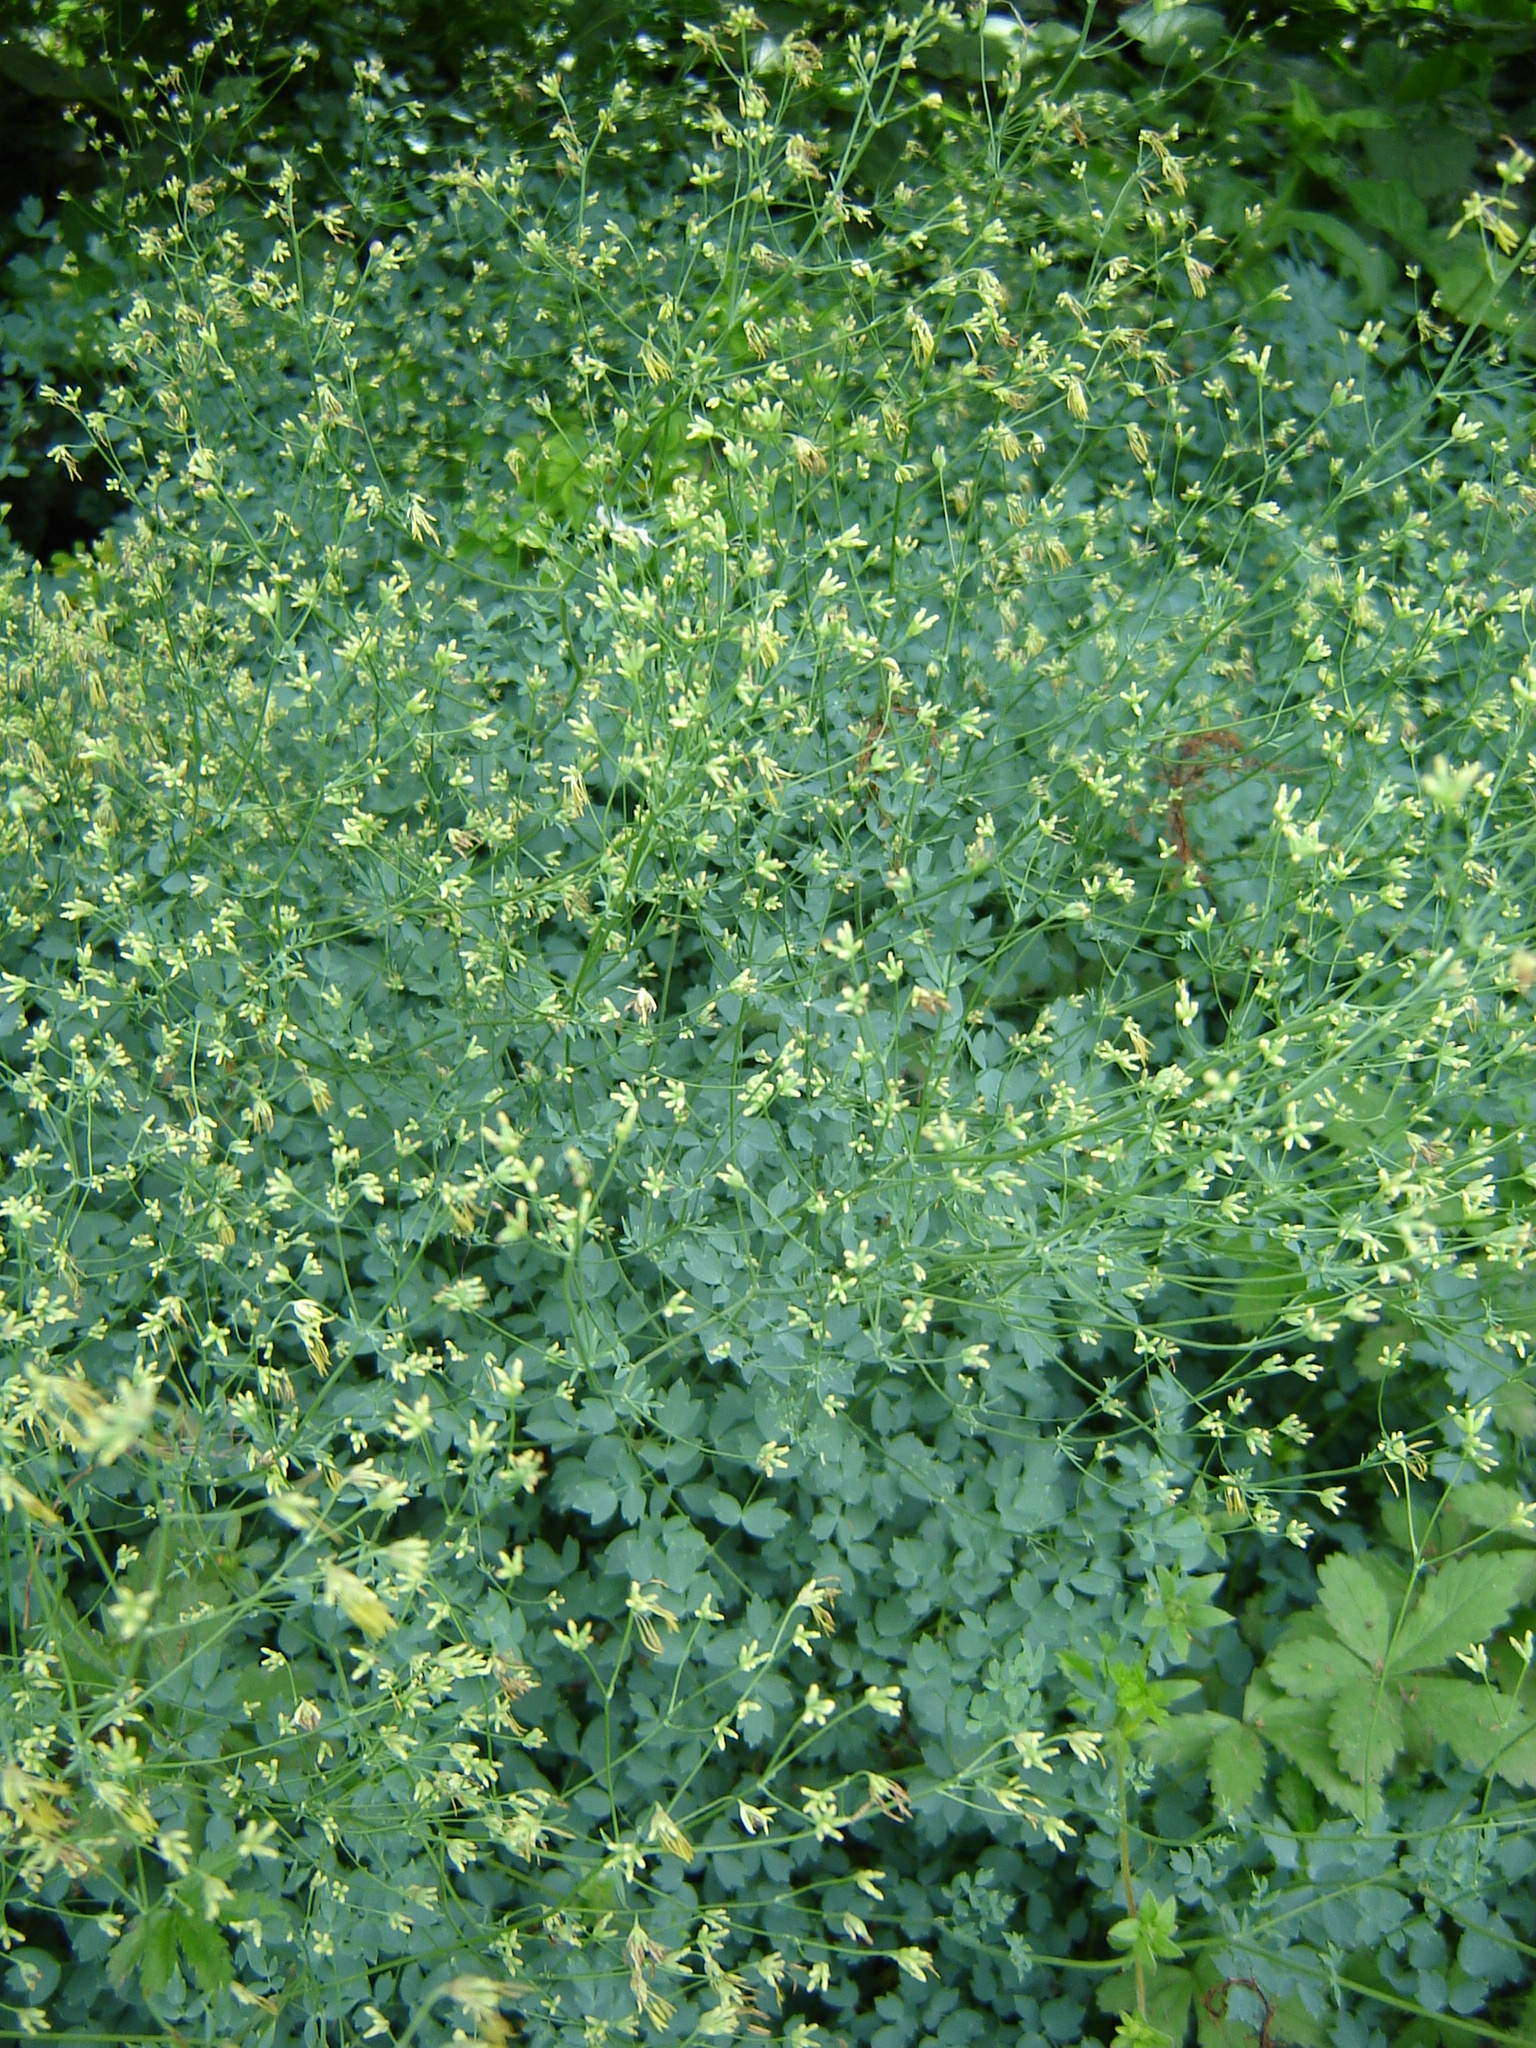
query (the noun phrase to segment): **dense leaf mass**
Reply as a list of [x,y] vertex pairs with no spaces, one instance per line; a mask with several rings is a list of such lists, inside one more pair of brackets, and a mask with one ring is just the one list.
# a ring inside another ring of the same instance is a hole
[[[1405,293],[1358,333],[1342,286],[1300,263],[1258,290],[1200,222],[1203,164],[1150,102],[1078,87],[1058,47],[980,30],[983,92],[937,91],[911,60],[958,26],[924,15],[824,49],[741,21],[693,40],[690,71],[585,101],[560,73],[488,81],[442,144],[380,65],[363,69],[326,177],[240,129],[239,97],[180,74],[134,104],[172,169],[157,194],[113,185],[101,246],[122,269],[99,405],[64,391],[63,463],[101,463],[129,509],[67,573],[4,570],[0,1497],[11,1652],[0,1697],[8,1995],[23,2030],[119,2040],[960,2043],[1303,2044],[1514,2037],[1533,1951],[1532,1291],[1533,409],[1526,373],[1486,325],[1451,331]],[[548,143],[511,151],[496,97],[543,95]],[[1526,285],[1493,236],[1487,290]]]

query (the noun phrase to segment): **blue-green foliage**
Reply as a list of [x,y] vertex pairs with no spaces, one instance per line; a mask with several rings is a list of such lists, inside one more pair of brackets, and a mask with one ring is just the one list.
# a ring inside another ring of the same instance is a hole
[[502,89],[545,96],[548,151],[509,158],[485,109],[449,152],[383,75],[363,75],[328,179],[245,150],[186,79],[156,115],[176,167],[157,201],[126,199],[109,393],[69,433],[115,467],[132,514],[66,576],[5,580],[3,1492],[11,1662],[0,1706],[11,2003],[58,2034],[277,2042],[481,2038],[1064,2043],[1116,2027],[1129,2048],[1197,2028],[1203,2048],[1516,2032],[1531,1951],[1530,1436],[1531,790],[1530,393],[1485,336],[1342,329],[1348,300],[1317,270],[1250,304],[1198,221],[1201,165],[1119,99],[1046,90],[1018,50],[985,102],[930,102],[902,67],[928,20],[821,53],[744,24],[697,40],[691,77],[572,103],[557,72]]

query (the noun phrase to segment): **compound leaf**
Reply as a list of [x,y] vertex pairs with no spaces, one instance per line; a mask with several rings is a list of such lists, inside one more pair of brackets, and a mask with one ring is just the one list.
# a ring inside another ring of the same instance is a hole
[[1466,1767],[1480,1772],[1489,1770],[1521,1789],[1536,1786],[1536,1720],[1513,1701],[1479,1682],[1445,1677],[1423,1677],[1404,1691],[1408,1726],[1422,1750],[1431,1751],[1443,1742]]
[[1282,1691],[1296,1699],[1317,1700],[1332,1698],[1343,1687],[1366,1675],[1368,1666],[1335,1638],[1310,1628],[1284,1638],[1267,1659],[1263,1671]]
[[1378,1671],[1383,1667],[1390,1638],[1393,1619],[1384,1590],[1361,1561],[1340,1553],[1325,1561],[1319,1572],[1320,1604],[1341,1643]]
[[1536,1582],[1536,1559],[1522,1554],[1502,1553],[1463,1558],[1447,1564],[1430,1577],[1392,1646],[1386,1668],[1395,1674],[1434,1670],[1462,1650],[1486,1642]]
[[199,1989],[207,1992],[222,1988],[232,1979],[233,1967],[228,1947],[216,1924],[185,1910],[177,1910],[173,1916],[175,1936]]
[[1264,1783],[1266,1763],[1263,1743],[1253,1729],[1232,1721],[1217,1734],[1211,1748],[1209,1770],[1212,1795],[1218,1809],[1235,1814],[1243,1812],[1251,1805]]
[[176,1931],[172,1915],[168,1912],[156,1912],[149,1915],[143,1943],[140,1971],[141,1988],[147,1998],[159,1997],[167,1989],[176,1959]]
[[1400,1707],[1393,1692],[1379,1682],[1367,1679],[1351,1683],[1336,1696],[1329,1717],[1329,1733],[1344,1774],[1358,1783],[1381,1781],[1402,1748],[1403,1728]]
[[[1355,1815],[1360,1812],[1362,1788],[1341,1775],[1328,1728],[1329,1708],[1327,1701],[1287,1698],[1274,1692],[1260,1672],[1250,1681],[1245,1699],[1244,1721],[1256,1730],[1338,1808]],[[1368,1819],[1380,1816],[1380,1792],[1374,1785],[1368,1789]]]
[[1223,1733],[1239,1726],[1227,1716],[1213,1712],[1195,1712],[1186,1714],[1175,1714],[1160,1724],[1149,1724],[1143,1731],[1139,1741],[1152,1762],[1174,1768],[1186,1767],[1206,1755]]

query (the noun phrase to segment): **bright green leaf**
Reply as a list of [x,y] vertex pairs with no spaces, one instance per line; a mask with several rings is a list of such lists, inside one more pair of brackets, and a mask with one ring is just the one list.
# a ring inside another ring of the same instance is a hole
[[1465,1557],[1440,1566],[1427,1580],[1392,1645],[1387,1668],[1395,1674],[1434,1670],[1464,1649],[1485,1643],[1536,1585],[1536,1559],[1526,1554],[1507,1553]]
[[1181,1769],[1204,1757],[1220,1734],[1239,1725],[1225,1715],[1208,1711],[1172,1714],[1162,1723],[1145,1725],[1138,1739],[1140,1748],[1150,1760],[1166,1767]]
[[1422,1676],[1404,1690],[1407,1728],[1418,1744],[1430,1752],[1443,1742],[1466,1767],[1481,1772],[1491,1770],[1510,1784],[1523,1789],[1536,1789],[1536,1717],[1512,1699],[1477,1680]]
[[176,1938],[198,1986],[206,1992],[221,1988],[231,1980],[233,1973],[232,1960],[225,1940],[217,1925],[194,1913],[178,1909],[172,1915]]
[[1262,1666],[1265,1676],[1285,1692],[1298,1699],[1326,1699],[1368,1671],[1369,1666],[1331,1635],[1325,1635],[1311,1627],[1282,1639]]
[[1383,1667],[1394,1619],[1382,1588],[1362,1562],[1343,1554],[1334,1554],[1319,1570],[1319,1603],[1339,1639],[1352,1654],[1375,1668]]
[[1387,1774],[1401,1747],[1403,1736],[1402,1720],[1395,1692],[1388,1683],[1372,1678],[1362,1678],[1345,1685],[1332,1700],[1328,1723],[1329,1735],[1344,1775],[1357,1782],[1378,1782]]
[[[1243,1719],[1304,1774],[1306,1778],[1336,1806],[1347,1813],[1360,1813],[1363,1790],[1340,1772],[1328,1725],[1330,1709],[1327,1699],[1285,1698],[1266,1684],[1261,1673],[1248,1683]],[[1372,1784],[1364,1794],[1368,1818],[1380,1814],[1380,1790]]]
[[1240,1723],[1230,1723],[1216,1734],[1211,1747],[1209,1772],[1212,1796],[1219,1810],[1236,1814],[1246,1811],[1262,1788],[1266,1773],[1266,1761],[1262,1742],[1252,1729]]

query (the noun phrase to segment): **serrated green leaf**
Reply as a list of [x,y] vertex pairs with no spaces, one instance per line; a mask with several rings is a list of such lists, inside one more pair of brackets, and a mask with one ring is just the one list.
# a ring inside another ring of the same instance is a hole
[[1504,1731],[1505,1739],[1494,1760],[1493,1767],[1495,1774],[1511,1785],[1521,1789],[1536,1789],[1536,1723],[1527,1718],[1527,1727],[1516,1736],[1508,1727]]
[[106,1965],[107,1979],[114,1989],[121,1990],[142,1958],[150,1930],[159,1916],[153,1912],[148,1915],[141,1915],[128,1925],[108,1954]]
[[1368,1672],[1369,1667],[1335,1637],[1310,1628],[1280,1640],[1262,1667],[1269,1680],[1292,1698],[1314,1700],[1331,1698],[1338,1690]]
[[232,1961],[227,1944],[217,1926],[198,1915],[179,1909],[172,1916],[176,1938],[199,1988],[206,1992],[222,1988],[231,1980],[233,1973]]
[[1395,1618],[1403,1609],[1411,1586],[1411,1574],[1402,1563],[1379,1550],[1373,1549],[1362,1556],[1359,1560],[1384,1593],[1390,1611]]
[[[1302,1773],[1331,1802],[1345,1812],[1358,1815],[1362,1805],[1362,1788],[1350,1782],[1339,1770],[1328,1727],[1330,1707],[1326,1699],[1312,1700],[1284,1697],[1267,1685],[1261,1672],[1250,1681],[1245,1697],[1244,1720]],[[1364,1792],[1368,1820],[1378,1818],[1381,1808],[1379,1788],[1373,1785]]]
[[166,1991],[176,1959],[176,1933],[171,1912],[158,1911],[149,1916],[141,1952],[140,1981],[146,1998],[158,1997]]
[[1403,1735],[1402,1719],[1395,1691],[1377,1679],[1362,1679],[1345,1686],[1333,1700],[1329,1716],[1329,1735],[1343,1773],[1357,1783],[1381,1781],[1401,1750]]
[[1484,1479],[1456,1488],[1449,1498],[1449,1505],[1463,1516],[1473,1527],[1491,1531],[1507,1532],[1519,1540],[1536,1543],[1536,1527],[1532,1523],[1528,1504],[1518,1489],[1492,1480]]
[[1228,1716],[1212,1711],[1171,1715],[1165,1722],[1145,1727],[1138,1738],[1142,1751],[1152,1761],[1166,1767],[1185,1768],[1208,1753],[1213,1743],[1224,1733],[1240,1726]]
[[1210,1750],[1209,1774],[1212,1796],[1219,1810],[1235,1814],[1245,1811],[1252,1803],[1263,1785],[1266,1773],[1266,1760],[1262,1742],[1253,1729],[1232,1721],[1216,1735]]
[[1338,1553],[1323,1564],[1319,1572],[1319,1602],[1342,1646],[1375,1669],[1383,1668],[1394,1619],[1384,1592],[1362,1561]]
[[1426,1582],[1392,1646],[1386,1667],[1392,1674],[1434,1670],[1467,1647],[1485,1643],[1536,1583],[1536,1559],[1526,1554],[1497,1553],[1454,1560],[1438,1569]]
[[[1521,1379],[1511,1376],[1503,1381],[1494,1391],[1492,1399],[1494,1423],[1523,1441],[1536,1438],[1536,1393]],[[1536,321],[1528,317],[1519,330],[1529,337]]]
[[1402,1689],[1407,1729],[1423,1749],[1430,1751],[1443,1742],[1468,1769],[1493,1772],[1512,1785],[1524,1789],[1536,1788],[1536,1718],[1514,1701],[1478,1681],[1423,1676]]

